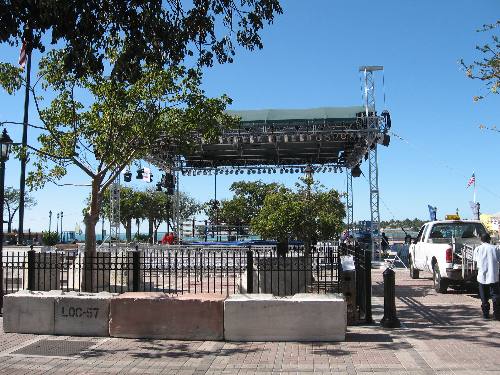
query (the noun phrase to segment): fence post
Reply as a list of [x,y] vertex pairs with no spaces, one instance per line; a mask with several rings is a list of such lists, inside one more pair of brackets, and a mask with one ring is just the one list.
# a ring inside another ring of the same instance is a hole
[[249,248],[247,251],[247,293],[253,293],[253,251]]
[[137,244],[133,253],[133,271],[132,269],[133,275],[133,292],[137,292],[139,291],[140,279],[139,281],[140,275],[140,253],[138,249],[138,248]]
[[365,319],[367,323],[373,323],[372,312],[372,305],[371,301],[372,295],[372,291],[371,270],[372,254],[370,250],[365,250],[365,307],[366,305]]
[[380,323],[383,327],[388,328],[397,328],[401,326],[399,319],[396,316],[395,293],[395,273],[392,269],[388,268],[383,272],[384,286],[384,315]]
[[29,250],[28,253],[28,276],[27,289],[30,290],[35,290],[35,252],[33,249],[33,245],[31,245]]

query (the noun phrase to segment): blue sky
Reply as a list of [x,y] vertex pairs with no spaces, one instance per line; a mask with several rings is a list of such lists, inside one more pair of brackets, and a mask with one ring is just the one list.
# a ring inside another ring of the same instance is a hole
[[[468,179],[475,170],[477,182],[477,195],[483,213],[500,212],[500,176],[498,172],[500,133],[479,129],[479,124],[499,126],[499,97],[492,95],[479,102],[473,102],[472,96],[486,93],[481,83],[467,79],[458,62],[461,57],[470,62],[476,56],[475,46],[485,40],[484,35],[474,32],[484,24],[495,22],[500,12],[500,3],[496,0],[458,1],[335,1],[331,0],[301,1],[283,1],[284,14],[263,32],[264,50],[251,52],[239,49],[234,63],[215,67],[206,72],[203,87],[209,95],[216,96],[226,93],[233,99],[232,109],[293,108],[362,105],[358,66],[363,65],[384,65],[385,89],[380,74],[377,83],[377,110],[388,109],[392,116],[393,131],[405,140],[392,137],[390,147],[379,147],[379,175],[381,220],[412,217],[428,218],[427,204],[438,206],[438,217],[458,209],[464,217],[471,217],[468,203],[472,198],[472,188],[465,189]],[[33,192],[39,205],[26,213],[25,227],[34,230],[47,229],[49,209],[55,212],[64,211],[64,228],[70,231],[80,219],[87,188],[46,186],[45,190]],[[181,188],[202,201],[213,198],[213,175],[181,178]],[[362,177],[354,180],[354,219],[369,219],[368,181]],[[10,96],[0,92],[0,120],[22,121],[23,95]],[[327,187],[345,191],[345,174],[320,174],[316,177]],[[8,161],[6,185],[19,187],[19,161]],[[276,179],[290,186],[296,181],[297,175],[251,175],[252,179],[261,179],[266,182]],[[238,175],[218,177],[217,198],[229,196],[228,188]],[[2,45],[0,49],[1,61],[16,62],[19,48]],[[84,174],[70,173],[68,182],[86,182]],[[9,132],[14,140],[21,140],[20,130],[9,126]],[[38,123],[34,109],[30,113],[30,122]],[[367,176],[368,168],[365,162],[361,168]],[[134,181],[135,186],[147,187]]]

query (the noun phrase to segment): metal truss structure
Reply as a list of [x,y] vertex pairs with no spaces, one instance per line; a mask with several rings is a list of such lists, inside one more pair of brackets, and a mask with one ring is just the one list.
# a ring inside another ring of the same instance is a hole
[[[367,156],[370,149],[381,138],[382,126],[374,127],[373,124],[381,125],[385,120],[370,110],[367,114],[364,107],[349,107],[357,110],[352,117],[343,119],[320,118],[303,120],[257,121],[242,119],[238,128],[224,130],[215,141],[208,142],[198,134],[191,135],[195,145],[190,152],[181,154],[175,144],[170,143],[168,139],[159,139],[157,146],[148,160],[162,169],[174,168],[191,175],[214,173],[216,169],[230,172],[264,173],[277,171],[288,173],[299,172],[301,168],[310,165],[317,171],[340,171],[344,168],[352,169],[362,163],[363,157]],[[245,111],[245,116],[252,118],[252,111]]]
[[227,174],[263,174],[304,173],[308,165],[314,173],[334,173],[346,171],[347,177],[347,225],[349,230],[353,231],[353,201],[352,178],[361,175],[360,166],[364,160],[368,160],[369,170],[372,250],[378,249],[380,244],[379,224],[380,220],[378,179],[377,148],[378,143],[388,146],[390,138],[387,132],[391,125],[389,112],[385,111],[379,116],[375,109],[375,86],[373,72],[384,68],[377,66],[364,66],[359,69],[364,75],[364,105],[355,107],[331,107],[296,110],[275,110],[229,111],[232,115],[240,118],[239,127],[230,129],[223,129],[216,139],[207,140],[199,133],[193,133],[190,139],[192,147],[187,152],[172,140],[166,137],[159,139],[147,160],[163,170],[174,170],[185,176]]
[[353,176],[352,175],[351,170],[346,170],[346,215],[346,219],[347,229],[348,235],[352,235],[353,227],[353,197],[354,197],[352,185],[352,180]]
[[[369,186],[370,194],[371,238],[372,242],[371,246],[373,254],[375,254],[375,250],[380,248],[380,234],[379,230],[380,224],[379,201],[378,171],[377,148],[377,142],[375,142],[370,149],[368,158],[369,166]],[[367,116],[367,127],[370,129],[379,130],[380,128],[379,121],[381,120],[376,116],[368,116],[369,112],[371,111],[375,113],[376,109],[375,104],[375,82],[373,72],[383,70],[383,67],[379,66],[363,66],[358,69],[364,74],[364,95],[365,112]]]

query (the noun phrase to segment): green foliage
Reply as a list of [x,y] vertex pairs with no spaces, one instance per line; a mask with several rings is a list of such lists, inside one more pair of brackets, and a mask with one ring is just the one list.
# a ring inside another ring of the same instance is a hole
[[134,241],[139,242],[148,242],[149,239],[149,235],[145,234],[138,234],[136,233],[133,238]]
[[[143,198],[141,192],[125,186],[121,186],[120,191],[120,219],[122,224],[126,226],[127,222],[137,218],[144,218],[142,203]],[[101,216],[108,217],[110,216],[110,209],[111,211],[109,189],[106,189],[102,195],[101,212]]]
[[[63,46],[66,51],[61,61],[62,73],[71,72],[79,76],[89,74],[102,74],[108,63],[105,56],[109,55],[112,61],[112,75],[120,80],[135,81],[142,73],[142,66],[155,64],[157,68],[177,65],[188,59],[196,66],[212,66],[215,59],[218,63],[233,62],[236,44],[248,49],[263,48],[259,33],[266,23],[271,24],[275,15],[283,13],[278,0],[222,1],[211,0],[203,1],[126,1],[102,0],[95,2],[84,0],[69,1],[16,1],[0,2],[0,43],[17,44],[19,40],[26,39],[29,47],[43,52],[48,44]],[[31,29],[24,29],[28,23]]]
[[[476,50],[480,52],[480,58],[476,60],[473,63],[466,65],[462,59],[461,61],[462,66],[466,69],[466,73],[469,78],[481,80],[487,87],[490,93],[497,94],[500,92],[500,41],[498,31],[500,28],[500,19],[496,23],[484,25],[478,32],[491,33],[491,41],[483,45],[476,46]],[[474,102],[484,98],[483,94],[478,96],[474,96]]]
[[47,246],[52,246],[56,245],[59,241],[59,234],[56,232],[43,232],[42,235],[42,243]]
[[416,218],[412,219],[407,218],[402,220],[392,219],[388,221],[381,221],[380,223],[380,227],[383,228],[388,228],[399,229],[403,228],[406,230],[418,231],[427,221]]
[[345,209],[338,192],[334,190],[325,190],[322,186],[313,183],[312,179],[300,178],[301,183],[296,184],[296,191],[282,187],[266,196],[261,210],[251,221],[252,231],[267,239],[274,239],[281,241],[288,239],[302,240],[307,244],[312,244],[320,240],[327,240],[336,238],[344,226],[342,222],[345,215]]
[[[239,181],[232,184],[230,189],[234,194],[233,198],[226,200],[222,200],[219,204],[219,222],[223,222],[229,225],[237,226],[250,224],[252,218],[256,216],[262,207],[266,196],[271,193],[283,188],[283,185],[276,183],[271,183],[267,184],[260,181],[249,182],[245,181]],[[205,212],[211,222],[215,222],[215,211],[214,202],[210,200],[204,207]]]
[[[13,219],[19,207],[20,193],[19,189],[16,189],[12,187],[6,187],[4,193],[4,205],[7,210],[8,218],[8,232],[11,232],[11,228]],[[37,204],[36,200],[32,196],[25,192],[25,208],[29,208],[33,207]]]
[[12,66],[11,64],[1,63],[0,61],[0,85],[8,92],[6,93],[12,94],[21,88],[23,81],[21,74],[23,72],[20,68]]

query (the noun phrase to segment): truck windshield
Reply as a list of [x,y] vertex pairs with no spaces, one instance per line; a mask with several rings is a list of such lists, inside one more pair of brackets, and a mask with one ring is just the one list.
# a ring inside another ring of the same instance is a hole
[[451,237],[460,238],[480,238],[481,235],[486,233],[484,226],[479,223],[475,223],[458,222],[454,223],[442,223],[434,225],[428,238],[453,238]]

